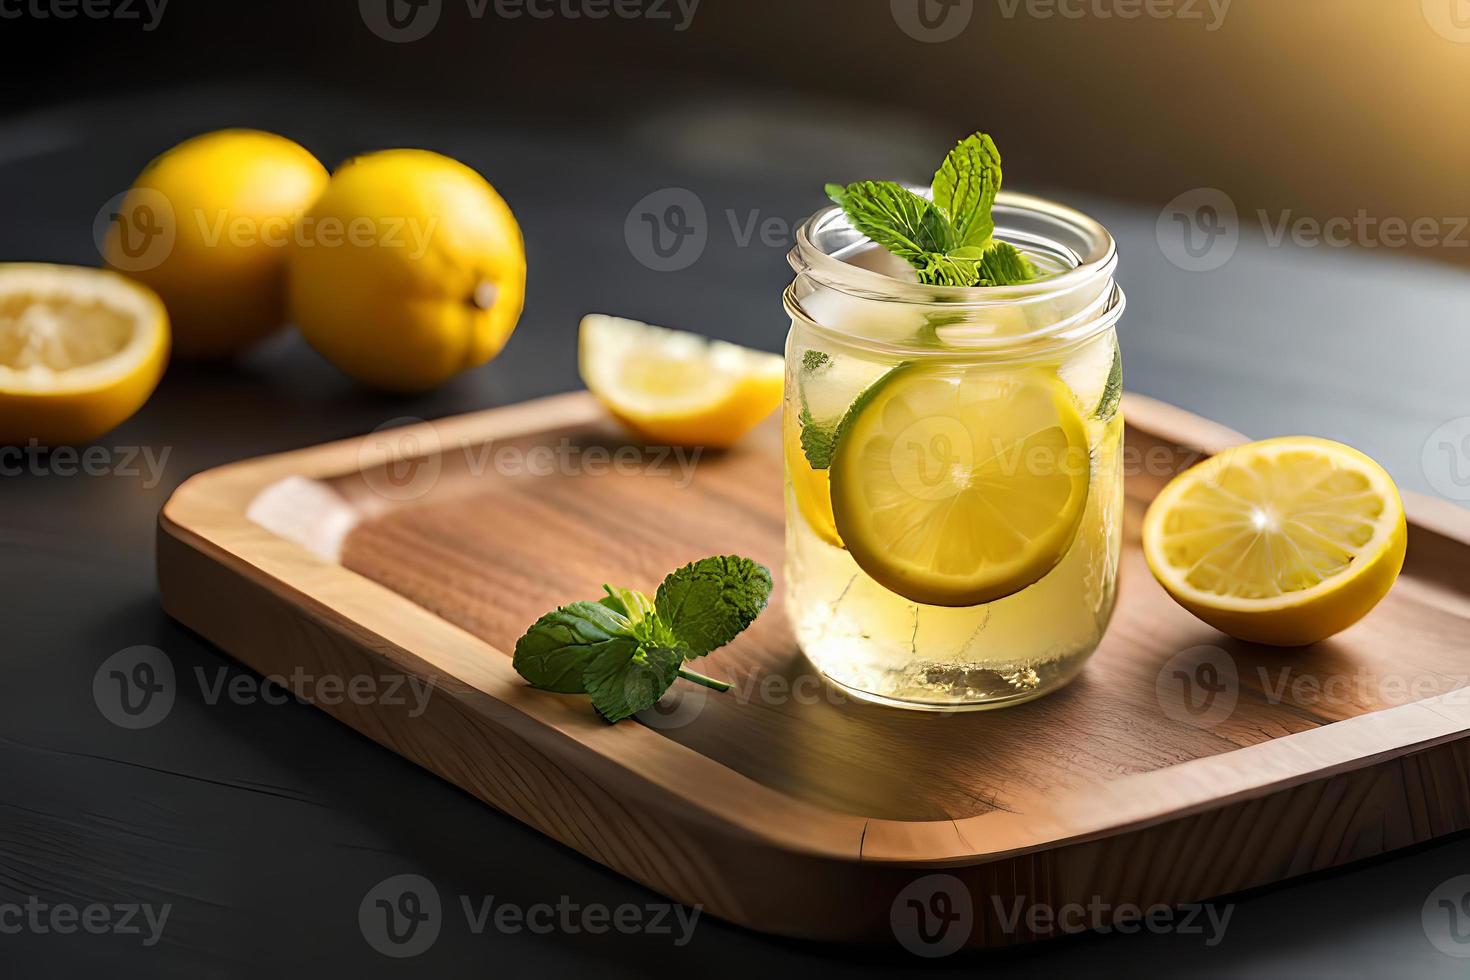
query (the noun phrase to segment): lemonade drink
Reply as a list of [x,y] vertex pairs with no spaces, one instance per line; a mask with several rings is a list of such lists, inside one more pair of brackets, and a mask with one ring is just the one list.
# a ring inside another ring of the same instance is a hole
[[1122,470],[1121,364],[1115,329],[1124,302],[1111,277],[1117,256],[1106,230],[1082,214],[1038,199],[1002,194],[995,205],[996,238],[1012,242],[1032,260],[1038,281],[1010,287],[956,288],[918,283],[909,267],[856,232],[840,208],[821,212],[803,227],[791,260],[798,274],[785,299],[793,321],[788,341],[785,413],[788,607],[800,646],[823,675],[861,698],[910,707],[942,709],[989,707],[1031,699],[1067,683],[1098,645],[1113,609],[1121,538]]

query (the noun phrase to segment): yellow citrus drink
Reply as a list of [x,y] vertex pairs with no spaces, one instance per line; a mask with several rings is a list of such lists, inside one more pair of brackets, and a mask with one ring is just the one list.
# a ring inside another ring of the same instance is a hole
[[902,706],[943,710],[990,707],[1032,699],[1068,682],[1098,646],[1113,609],[1121,539],[1122,467],[1121,361],[1115,327],[1124,304],[1111,278],[1116,256],[1107,233],[1084,215],[1033,199],[1002,194],[996,208],[998,229],[1008,229],[1040,274],[1036,283],[991,289],[941,287],[916,283],[902,264],[853,233],[840,212],[819,214],[803,228],[791,260],[799,273],[785,300],[793,322],[786,353],[785,433],[788,609],[803,652],[826,677],[861,698]]

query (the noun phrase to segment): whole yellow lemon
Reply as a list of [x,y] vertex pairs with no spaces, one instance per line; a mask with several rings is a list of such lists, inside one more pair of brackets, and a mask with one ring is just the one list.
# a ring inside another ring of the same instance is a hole
[[148,165],[127,193],[107,231],[104,246],[106,264],[152,288],[164,301],[172,326],[175,353],[184,358],[210,358],[235,354],[272,333],[285,322],[285,265],[296,222],[327,185],[329,173],[307,150],[282,136],[251,130],[224,130],[197,136],[167,151]]
[[290,314],[313,347],[343,371],[363,383],[390,390],[417,391],[434,387],[460,371],[483,364],[499,352],[516,326],[524,300],[526,265],[521,231],[508,205],[481,175],[455,160],[421,149],[393,149],[356,157],[343,165],[303,220],[305,232],[292,245],[289,266]]

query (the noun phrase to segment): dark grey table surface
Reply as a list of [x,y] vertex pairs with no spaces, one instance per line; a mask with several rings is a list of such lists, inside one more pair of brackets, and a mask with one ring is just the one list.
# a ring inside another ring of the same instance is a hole
[[[1462,838],[1224,901],[1234,908],[1221,942],[1179,932],[1079,936],[1020,951],[920,962],[900,950],[852,949],[773,939],[703,917],[684,946],[665,935],[473,931],[459,907],[459,896],[516,904],[645,905],[659,898],[474,800],[306,706],[214,697],[217,681],[253,676],[161,613],[153,580],[153,536],[158,509],[187,475],[230,461],[362,433],[394,417],[440,417],[577,387],[573,341],[579,316],[593,310],[626,314],[778,350],[786,328],[778,297],[789,278],[781,230],[818,206],[823,181],[887,173],[916,178],[943,137],[821,108],[821,128],[740,100],[669,106],[661,116],[574,134],[364,105],[307,91],[228,86],[75,105],[12,119],[0,127],[0,259],[97,263],[92,220],[153,153],[190,133],[231,124],[274,128],[301,141],[330,164],[362,149],[415,143],[457,156],[486,173],[514,206],[526,230],[531,276],[526,316],[502,357],[420,398],[387,398],[358,390],[288,334],[231,366],[175,367],[136,418],[101,440],[105,473],[64,475],[64,460],[43,456],[0,479],[0,659],[0,973],[9,976],[275,976],[512,975],[577,969],[608,975],[738,975],[830,967],[852,974],[1145,975],[1166,969],[1201,976],[1465,976],[1470,960],[1450,957],[1428,942],[1420,915],[1438,885],[1470,870],[1470,840]],[[1386,253],[1272,245],[1247,230],[1234,257],[1214,272],[1185,272],[1167,260],[1155,234],[1157,210],[1069,195],[1115,230],[1130,307],[1122,329],[1129,389],[1171,401],[1257,436],[1303,431],[1347,440],[1383,461],[1405,488],[1455,494],[1470,463],[1425,452],[1440,425],[1470,414],[1470,272]],[[410,872],[432,881],[446,908],[438,940],[416,959],[392,960],[371,949],[358,925],[359,903],[378,881]],[[636,201],[667,186],[692,189],[707,209],[707,248],[688,269],[664,274],[639,264],[623,223]],[[128,731],[107,721],[93,696],[93,676],[112,653],[141,644],[161,648],[174,666],[177,691],[170,713],[153,727]],[[162,934],[89,931],[20,924],[24,908],[168,906]],[[775,218],[773,244],[741,240],[750,219]]]

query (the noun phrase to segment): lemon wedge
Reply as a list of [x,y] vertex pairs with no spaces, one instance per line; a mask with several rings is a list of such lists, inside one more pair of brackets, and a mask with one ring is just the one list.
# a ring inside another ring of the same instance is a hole
[[1406,519],[1398,492],[1390,476],[1368,456],[1339,443],[1313,437],[1286,437],[1255,442],[1222,453],[1180,474],[1158,495],[1147,512],[1142,534],[1145,557],[1154,575],[1174,599],[1205,622],[1236,638],[1273,645],[1299,646],[1325,639],[1358,621],[1386,595],[1401,570],[1406,554]]
[[115,273],[90,268],[24,263],[0,264],[0,443],[19,444],[32,440],[49,446],[90,442],[123,422],[143,405],[158,384],[169,354],[169,325],[163,304],[151,290]]
[[836,531],[859,566],[879,584],[915,602],[943,606],[969,606],[1004,598],[1038,581],[1060,561],[1076,538],[1088,495],[1090,468],[1086,431],[1069,389],[1052,374],[1041,371],[980,372],[949,365],[907,365],[895,368],[860,396],[839,429],[830,475]]
[[764,353],[690,333],[604,315],[589,315],[580,322],[579,367],[584,382],[611,414],[642,439],[659,444],[721,448],[730,446],[781,404],[785,369],[781,355]]

